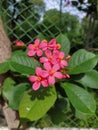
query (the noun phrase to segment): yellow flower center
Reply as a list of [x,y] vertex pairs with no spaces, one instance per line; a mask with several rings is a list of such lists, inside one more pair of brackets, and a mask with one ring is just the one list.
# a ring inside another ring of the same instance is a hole
[[51,75],[55,73],[54,69],[53,71],[52,69],[50,72]]
[[45,39],[43,40],[42,41],[42,42],[47,43],[47,40]]
[[65,57],[63,56],[59,56],[59,60],[60,58],[61,60]]
[[40,76],[36,78],[38,79],[36,80],[41,81],[42,78]]
[[52,60],[53,58],[53,56],[49,56],[49,60]]
[[37,47],[39,46],[35,44],[33,45],[35,49],[39,48]]
[[58,43],[57,45],[57,49],[60,49],[61,47],[62,46]]

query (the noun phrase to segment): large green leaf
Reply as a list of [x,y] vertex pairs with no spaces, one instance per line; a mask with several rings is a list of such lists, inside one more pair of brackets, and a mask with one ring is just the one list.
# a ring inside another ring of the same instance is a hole
[[0,63],[0,74],[6,73],[9,69],[9,65],[8,62],[2,62],[4,63]]
[[2,92],[5,99],[8,100],[11,98],[11,94],[15,83],[11,78],[6,78],[4,82]]
[[44,115],[53,105],[56,99],[56,94],[55,87],[51,86],[50,86],[46,88],[42,88],[37,91],[32,91],[29,93],[25,93],[20,103],[19,110],[20,117],[23,118],[28,119],[32,121],[37,120],[44,116]]
[[70,50],[70,42],[68,38],[66,38],[68,37],[62,34],[61,34],[56,37],[58,38],[56,38],[58,43],[61,44],[61,51],[65,52],[65,53],[67,56]]
[[74,84],[70,83],[62,83],[61,85],[64,89],[69,99],[72,104],[76,109],[77,110],[84,113],[91,114],[95,114],[96,106],[96,104],[94,98],[84,89]]
[[24,74],[34,74],[36,67],[36,66],[40,66],[39,62],[36,61],[36,63],[34,58],[32,58],[28,57],[25,53],[14,53],[14,54],[11,59],[10,62],[11,67],[10,67],[12,71],[14,71]]
[[85,86],[92,88],[98,89],[98,72],[96,70],[92,70],[90,71],[85,73],[85,76],[79,80],[76,80]]
[[28,88],[28,84],[24,83],[21,83],[21,84],[14,86],[14,87],[11,92],[10,94],[10,98],[8,100],[9,104],[9,108],[10,107],[13,109],[18,110],[19,104],[23,96],[24,92],[26,92]]
[[68,66],[69,70],[69,73],[72,74],[76,74],[83,73],[89,71],[93,69],[97,63],[98,59],[98,56],[94,56],[96,55],[83,49],[81,49],[79,50],[73,54],[70,60],[69,61],[69,68]]

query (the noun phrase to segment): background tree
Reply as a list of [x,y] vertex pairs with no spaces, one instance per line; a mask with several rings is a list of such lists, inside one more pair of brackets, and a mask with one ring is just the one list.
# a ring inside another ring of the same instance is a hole
[[[73,0],[72,3],[72,5],[76,7],[79,11],[84,11],[86,14],[85,20],[86,18],[88,19],[86,20],[85,21],[86,26],[87,24],[88,29],[87,28],[87,33],[85,32],[86,33],[85,42],[85,48],[87,49],[91,48],[95,46],[96,45],[93,45],[97,43],[94,43],[95,35],[96,22],[98,19],[98,0],[87,0],[89,1],[81,0],[75,1]],[[87,20],[87,23],[86,22]]]

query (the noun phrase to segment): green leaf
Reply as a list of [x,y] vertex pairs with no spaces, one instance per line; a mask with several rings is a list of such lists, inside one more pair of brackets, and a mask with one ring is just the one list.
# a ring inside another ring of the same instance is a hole
[[10,63],[11,67],[10,67],[12,71],[14,71],[24,74],[34,74],[35,72],[36,66],[40,66],[39,62],[37,60],[36,63],[34,58],[31,58],[26,55],[27,54],[22,53],[14,53],[14,54],[11,59]]
[[6,73],[9,69],[9,65],[8,62],[2,62],[4,63],[0,63],[0,74]]
[[89,118],[89,115],[85,113],[81,112],[77,110],[76,109],[75,114],[76,117],[85,121]]
[[56,38],[58,43],[61,44],[61,51],[65,52],[65,53],[67,56],[70,50],[70,42],[68,38],[66,38],[68,37],[62,34],[61,34],[56,37],[58,38]]
[[56,102],[54,107],[50,109],[48,113],[51,118],[52,122],[57,125],[65,121],[67,114],[66,116],[66,112],[69,108],[68,107],[68,103],[67,99],[61,98],[56,101],[58,102]]
[[2,91],[3,95],[6,100],[9,100],[11,98],[11,94],[15,83],[11,78],[7,78],[5,79],[2,89],[3,87]]
[[68,66],[69,70],[70,75],[71,74],[75,74],[84,73],[93,69],[97,63],[98,59],[98,57],[96,56],[94,56],[96,55],[83,49],[81,49],[79,50],[73,54],[70,60],[69,61],[69,68]]
[[56,99],[56,93],[55,88],[54,86],[50,86],[46,88],[41,88],[37,91],[32,91],[29,93],[25,93],[20,103],[19,109],[19,113],[21,118],[25,118],[32,121],[37,120],[44,116],[47,111],[52,107]]
[[88,114],[95,114],[96,106],[95,100],[94,99],[87,91],[80,87],[74,84],[70,83],[62,83],[61,85],[64,89],[69,99],[73,106],[74,108],[75,106],[75,109],[81,112]]
[[92,88],[98,89],[98,72],[96,70],[92,70],[90,71],[85,73],[85,76],[79,80],[75,80],[77,81],[85,86]]
[[22,98],[25,91],[27,91],[28,87],[28,84],[24,83],[21,83],[21,84],[14,86],[14,87],[11,92],[10,97],[8,100],[9,104],[9,108],[10,107],[13,109],[18,110],[19,104]]

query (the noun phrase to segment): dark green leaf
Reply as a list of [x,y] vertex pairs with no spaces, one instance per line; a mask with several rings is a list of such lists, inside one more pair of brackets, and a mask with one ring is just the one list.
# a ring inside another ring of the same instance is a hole
[[18,110],[19,104],[21,100],[21,98],[22,98],[25,91],[27,91],[28,87],[28,84],[24,83],[21,83],[21,84],[14,86],[14,89],[13,87],[12,91],[10,95],[10,98],[8,99],[9,103],[9,107],[11,107],[13,109]]
[[67,56],[70,50],[70,42],[66,35],[61,34],[56,37],[58,38],[56,38],[58,43],[61,44],[61,51],[65,52],[65,53]]
[[64,89],[69,99],[72,104],[76,109],[77,110],[84,113],[89,114],[95,114],[96,106],[96,104],[94,98],[84,89],[74,84],[70,83],[64,83],[60,85],[64,88]]
[[67,114],[66,116],[66,112],[68,108],[68,103],[67,99],[61,98],[62,99],[58,99],[57,102],[56,102],[54,107],[50,109],[49,113],[47,114],[49,114],[51,118],[53,123],[57,125],[58,125],[63,122],[65,121]]
[[69,70],[70,75],[71,74],[75,74],[84,73],[93,69],[97,63],[98,59],[98,56],[94,56],[96,55],[83,49],[81,49],[79,50],[73,54],[70,60],[69,61],[69,68],[68,66]]
[[42,88],[37,91],[32,91],[29,93],[25,93],[20,103],[19,110],[20,117],[23,118],[28,119],[32,121],[37,120],[44,116],[47,111],[52,107],[56,99],[56,93],[55,88],[54,86],[50,86],[46,88]]

